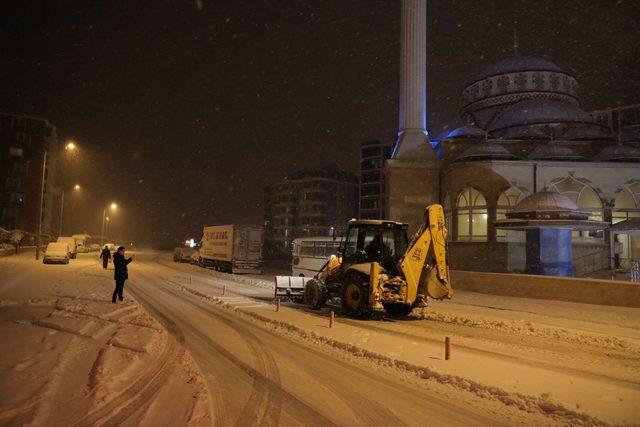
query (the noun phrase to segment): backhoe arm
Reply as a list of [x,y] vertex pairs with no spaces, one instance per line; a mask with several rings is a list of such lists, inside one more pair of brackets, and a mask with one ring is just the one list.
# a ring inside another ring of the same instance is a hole
[[447,250],[446,241],[447,233],[444,214],[442,206],[438,204],[428,206],[425,210],[424,221],[420,228],[413,237],[404,256],[399,263],[399,268],[407,283],[407,303],[413,303],[419,295],[428,296],[435,299],[452,298],[453,290],[450,283],[447,259]]

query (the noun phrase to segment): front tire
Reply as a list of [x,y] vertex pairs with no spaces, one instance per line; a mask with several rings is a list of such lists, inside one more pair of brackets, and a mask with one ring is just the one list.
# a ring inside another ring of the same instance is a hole
[[363,280],[358,277],[348,277],[342,288],[341,302],[344,313],[350,316],[358,317],[363,316],[367,313],[368,301],[368,291],[364,285]]
[[326,293],[324,290],[322,284],[318,280],[312,279],[305,284],[303,296],[304,303],[312,309],[317,309],[321,308],[324,304],[326,300]]

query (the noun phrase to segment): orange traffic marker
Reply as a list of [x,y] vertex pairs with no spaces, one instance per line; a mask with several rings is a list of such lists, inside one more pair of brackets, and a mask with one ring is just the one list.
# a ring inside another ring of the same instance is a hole
[[331,328],[333,327],[334,319],[334,312],[332,311],[330,311],[329,316],[329,328]]
[[445,360],[449,360],[450,358],[450,339],[451,338],[447,337],[445,339]]
[[279,312],[280,308],[280,298],[278,297],[276,297],[275,302],[276,308],[276,312]]

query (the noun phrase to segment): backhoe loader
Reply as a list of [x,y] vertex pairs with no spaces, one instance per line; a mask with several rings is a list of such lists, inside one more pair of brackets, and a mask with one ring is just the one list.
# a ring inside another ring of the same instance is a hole
[[342,250],[342,259],[338,266],[329,263],[312,279],[305,282],[303,294],[304,303],[313,308],[320,308],[329,300],[339,297],[345,314],[361,317],[384,310],[391,316],[403,316],[408,314],[416,307],[424,307],[427,297],[435,299],[451,298],[453,294],[448,271],[445,220],[442,205],[434,204],[425,209],[424,222],[411,240],[407,240],[407,224],[384,220],[350,220]]

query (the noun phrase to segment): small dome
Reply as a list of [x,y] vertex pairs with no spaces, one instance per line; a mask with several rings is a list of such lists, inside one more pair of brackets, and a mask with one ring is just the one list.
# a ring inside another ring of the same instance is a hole
[[570,147],[553,143],[546,143],[538,146],[531,152],[527,158],[531,160],[542,160],[565,161],[585,161],[586,158],[575,153]]
[[576,106],[559,101],[543,100],[527,100],[518,103],[505,111],[494,121],[489,130],[493,132],[521,126],[544,124],[580,123],[596,125],[594,119],[588,114]]
[[569,198],[559,193],[555,192],[543,191],[527,196],[518,203],[512,212],[514,213],[535,212],[547,212],[551,211],[556,212],[564,211],[569,212],[578,210],[577,205]]
[[475,143],[469,148],[460,154],[454,161],[468,161],[491,160],[519,160],[519,158],[511,153],[501,145],[489,142]]
[[489,77],[508,73],[512,73],[528,71],[543,71],[562,72],[562,70],[556,65],[550,61],[538,57],[530,56],[517,55],[512,57],[507,58],[496,63],[487,68],[477,76],[476,80],[481,80]]
[[608,145],[593,159],[597,161],[610,162],[640,162],[640,150],[634,147],[620,144]]
[[485,135],[485,131],[477,126],[471,125],[466,125],[456,128],[449,132],[446,136],[447,139],[453,139],[476,138],[483,138]]

